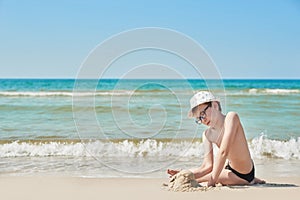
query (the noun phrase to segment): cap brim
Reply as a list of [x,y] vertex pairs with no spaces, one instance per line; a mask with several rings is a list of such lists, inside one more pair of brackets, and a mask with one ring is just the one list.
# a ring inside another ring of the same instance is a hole
[[195,107],[191,109],[188,111],[188,113],[187,117],[189,118],[193,118],[194,116],[192,111]]
[[212,102],[217,101],[215,102],[220,102],[220,99],[219,98],[216,98],[212,99],[206,102],[201,103],[195,106],[188,111],[188,116],[187,114],[188,118],[194,118],[194,115],[192,111],[194,108],[202,104],[209,103],[207,102]]

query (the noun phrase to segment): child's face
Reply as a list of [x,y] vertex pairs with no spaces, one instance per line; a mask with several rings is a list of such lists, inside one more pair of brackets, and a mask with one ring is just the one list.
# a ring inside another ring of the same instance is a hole
[[210,103],[206,104],[199,105],[197,110],[196,111],[196,121],[198,124],[202,124],[209,125],[210,123],[210,112],[211,108],[210,110],[212,104]]

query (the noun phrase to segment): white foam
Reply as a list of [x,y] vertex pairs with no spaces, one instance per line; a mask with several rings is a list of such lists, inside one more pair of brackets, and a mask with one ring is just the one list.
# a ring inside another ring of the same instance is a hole
[[151,139],[147,139],[136,143],[132,141],[125,140],[119,143],[111,142],[96,141],[85,143],[63,143],[59,142],[39,143],[15,142],[3,144],[0,145],[0,157],[18,157],[51,156],[86,156],[109,157],[145,157],[168,156],[201,156],[203,153],[201,148],[202,144],[198,142],[191,143],[187,141],[178,142],[174,143],[170,142],[163,142]]
[[[182,142],[172,142],[160,141],[152,139],[148,139],[137,142],[126,140],[119,142],[96,141],[84,143],[69,143],[59,142],[39,143],[17,142],[17,141],[0,145],[0,157],[23,157],[56,156],[67,156],[102,157],[174,157],[203,157],[202,143],[198,142],[180,141]],[[261,159],[268,158],[295,159],[300,159],[300,136],[296,139],[292,138],[287,141],[270,140],[263,135],[257,138],[256,138],[249,142],[249,147],[253,158]]]
[[18,143],[18,140],[14,142],[0,145],[0,157],[25,157],[46,156],[81,156],[85,155],[83,145],[80,143],[70,144],[55,142],[51,142],[46,144],[38,143],[35,144],[31,143],[21,142],[23,143]]
[[285,141],[273,140],[269,139],[264,135],[259,136],[261,137],[255,138],[249,143],[249,145],[251,153],[254,158],[262,159],[266,157],[278,158],[287,159],[300,159],[300,138],[299,136],[296,140],[295,138],[291,138],[290,140]]
[[264,94],[279,95],[292,94],[296,94],[300,93],[300,90],[298,89],[259,89],[253,88],[248,90],[248,92],[251,94]]
[[115,91],[113,90],[111,91],[106,91],[86,92],[79,92],[65,91],[66,92],[58,91],[49,91],[31,92],[27,91],[22,92],[12,91],[4,91],[0,92],[0,96],[15,97],[44,97],[63,96],[69,97],[76,96],[112,96],[129,95],[133,94],[133,91],[127,90],[119,90]]

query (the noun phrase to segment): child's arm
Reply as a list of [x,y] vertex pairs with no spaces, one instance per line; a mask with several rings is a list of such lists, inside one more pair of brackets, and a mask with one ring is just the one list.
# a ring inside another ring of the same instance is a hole
[[212,171],[213,167],[213,146],[211,142],[207,139],[206,134],[207,131],[204,131],[202,135],[202,140],[204,148],[204,151],[205,153],[203,161],[200,167],[198,168],[190,169],[194,174],[195,178],[198,179],[204,176]]

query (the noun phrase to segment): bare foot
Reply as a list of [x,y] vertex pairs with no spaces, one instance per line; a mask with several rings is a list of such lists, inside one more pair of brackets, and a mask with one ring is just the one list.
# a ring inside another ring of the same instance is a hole
[[255,177],[250,184],[265,184],[266,182],[265,181]]
[[175,170],[169,169],[168,168],[167,173],[172,176],[178,173],[179,172],[181,171],[179,170]]

